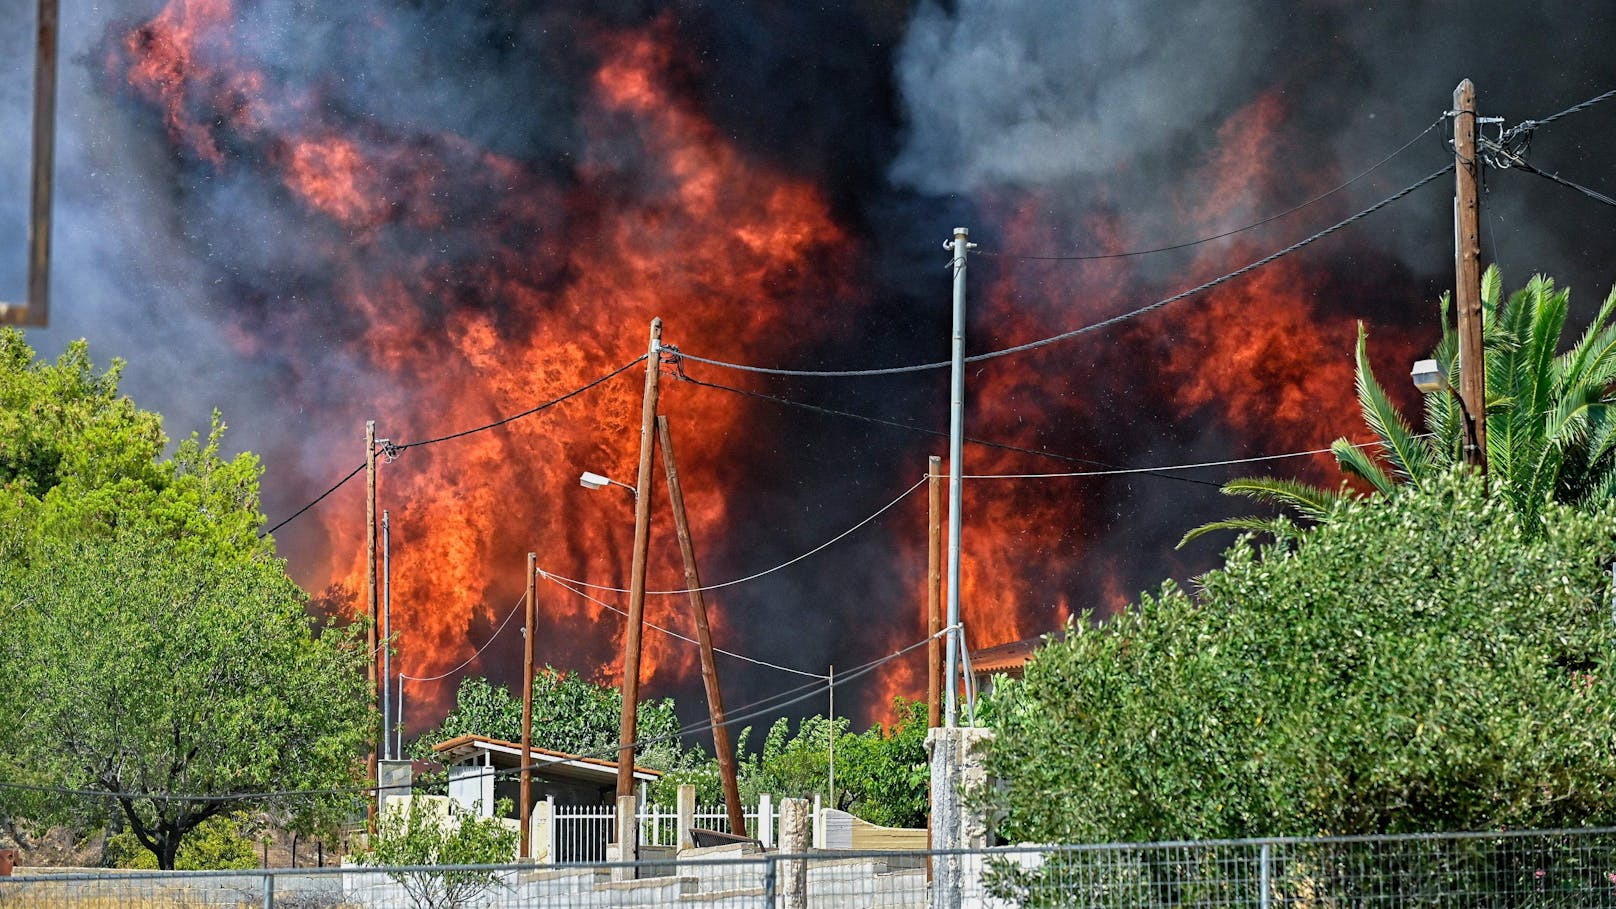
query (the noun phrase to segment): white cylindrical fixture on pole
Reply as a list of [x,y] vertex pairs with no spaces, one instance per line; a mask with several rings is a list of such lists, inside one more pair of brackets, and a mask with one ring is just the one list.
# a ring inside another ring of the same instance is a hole
[[389,695],[391,678],[390,663],[390,531],[389,512],[384,509],[382,517],[383,569],[383,599],[382,656],[383,678],[380,686],[382,695],[382,747],[384,759],[392,759],[394,755],[390,748],[392,738],[390,734],[391,708]]
[[[966,315],[965,295],[966,259],[969,246],[967,228],[956,227],[950,247],[953,254],[952,357],[951,378],[947,550],[946,567],[947,605],[947,624],[954,628],[960,621],[960,541],[962,521],[962,457],[964,426],[964,370]],[[944,724],[951,727],[956,724],[959,657],[957,635],[950,634],[946,639],[944,684],[945,692]]]
[[398,678],[398,691],[396,707],[396,721],[395,728],[396,734],[394,754],[400,759],[404,758],[402,746],[404,703],[404,687],[405,675],[400,671]]

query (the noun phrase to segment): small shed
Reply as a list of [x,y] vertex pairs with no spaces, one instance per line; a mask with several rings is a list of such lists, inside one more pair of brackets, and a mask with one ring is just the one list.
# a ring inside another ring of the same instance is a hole
[[[522,745],[472,734],[437,743],[433,749],[439,761],[448,766],[450,798],[467,810],[475,809],[481,817],[494,817],[494,805],[507,798],[514,807],[519,800]],[[534,765],[528,812],[549,796],[562,805],[613,805],[616,791],[617,762],[534,747],[529,749],[526,765]],[[660,778],[660,771],[636,766],[632,774],[642,803],[646,785]]]

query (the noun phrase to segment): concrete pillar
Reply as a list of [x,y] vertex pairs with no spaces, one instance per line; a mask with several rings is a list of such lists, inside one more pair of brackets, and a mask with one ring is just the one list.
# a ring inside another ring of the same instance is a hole
[[[970,795],[980,791],[988,782],[985,768],[986,746],[992,737],[992,730],[978,728],[931,728],[926,743],[930,757],[932,814],[930,827],[932,848],[938,850],[982,849],[988,845],[988,823],[981,810],[972,810],[967,804]],[[965,903],[965,896],[979,896],[981,864],[978,857],[949,855],[935,858],[931,909],[960,909]]]
[[537,864],[551,864],[554,860],[552,853],[553,798],[536,801],[530,814],[528,854],[531,861]]
[[[811,803],[804,799],[787,798],[782,800],[780,807],[780,853],[787,855],[803,855],[809,852],[812,821]],[[779,894],[782,909],[807,909],[806,860],[780,862]]]
[[386,760],[378,762],[378,778],[381,788],[378,792],[378,816],[385,816],[389,803],[401,797],[410,796],[412,789],[413,777],[412,762],[407,760]]
[[[631,794],[618,797],[616,801],[615,830],[617,847],[614,860],[618,862],[632,863],[638,861],[638,848],[637,797]],[[633,880],[636,876],[636,869],[632,867],[614,867],[612,871],[612,880]]]
[[696,801],[696,787],[690,784],[682,784],[677,788],[676,801],[676,833],[678,850],[694,848],[694,842],[690,831],[695,825]]

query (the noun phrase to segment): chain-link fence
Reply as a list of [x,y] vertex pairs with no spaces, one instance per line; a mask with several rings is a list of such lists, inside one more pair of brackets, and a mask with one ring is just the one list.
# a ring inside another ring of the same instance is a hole
[[257,907],[353,909],[612,909],[647,906],[686,906],[716,909],[824,909],[849,906],[876,909],[1008,909],[1012,907],[1198,907],[1227,909],[1436,909],[1616,907],[1616,830],[1590,830],[1002,848],[975,851],[760,853],[739,845],[685,851],[675,859],[636,865],[361,867],[223,872],[49,873],[23,868],[11,879],[0,878],[0,907],[120,909],[127,907]]

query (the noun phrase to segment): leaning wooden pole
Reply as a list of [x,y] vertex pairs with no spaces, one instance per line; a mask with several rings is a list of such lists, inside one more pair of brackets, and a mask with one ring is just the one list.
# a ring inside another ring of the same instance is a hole
[[716,759],[719,767],[731,832],[741,836],[747,830],[738,786],[736,765],[727,726],[710,627],[693,547],[667,416],[657,416],[658,437],[667,478],[670,502],[684,566],[684,577],[698,638],[702,677],[707,697]]
[[1456,173],[1456,191],[1454,204],[1456,281],[1454,298],[1458,324],[1460,398],[1463,405],[1465,460],[1485,474],[1487,470],[1483,317],[1480,283],[1479,197],[1478,188],[1481,164],[1477,151],[1477,116],[1474,84],[1466,78],[1454,90],[1454,146]]
[[625,634],[616,794],[619,799],[634,794],[633,760],[636,731],[644,600],[649,538],[651,474],[654,451],[660,357],[661,320],[657,317],[651,323],[642,409],[639,462],[635,489],[636,501],[634,546],[632,558],[627,624]]

